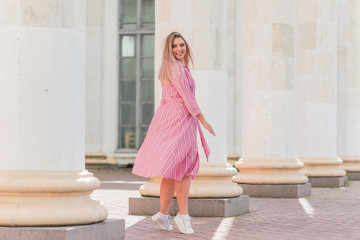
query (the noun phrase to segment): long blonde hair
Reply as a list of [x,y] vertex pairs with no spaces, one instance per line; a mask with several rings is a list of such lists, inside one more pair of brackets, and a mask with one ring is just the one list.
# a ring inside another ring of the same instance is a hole
[[180,74],[181,70],[179,69],[180,65],[179,62],[175,57],[173,54],[172,50],[172,46],[174,42],[175,38],[181,38],[185,43],[186,48],[186,52],[184,58],[184,65],[187,66],[189,65],[189,61],[191,61],[192,66],[193,65],[193,61],[192,54],[191,50],[187,42],[181,34],[177,32],[171,32],[167,37],[164,46],[162,58],[162,62],[159,73],[159,78],[161,82],[166,83],[170,81],[171,76],[172,72],[172,68],[174,65],[177,66],[178,71]]

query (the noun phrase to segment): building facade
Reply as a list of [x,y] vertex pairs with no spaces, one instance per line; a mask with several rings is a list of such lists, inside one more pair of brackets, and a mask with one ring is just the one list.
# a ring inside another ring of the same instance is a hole
[[[359,2],[348,0],[314,1],[255,1],[239,0],[211,1],[131,0],[87,1],[87,3],[86,138],[87,163],[104,163],[125,165],[133,163],[153,114],[160,101],[161,93],[160,85],[156,75],[159,68],[163,41],[170,31],[181,31],[192,47],[195,58],[193,73],[198,85],[197,92],[198,100],[202,109],[216,125],[220,118],[226,119],[216,131],[226,133],[221,145],[214,147],[213,151],[236,161],[241,157],[237,165],[243,175],[237,177],[240,182],[249,182],[249,178],[259,178],[265,170],[273,173],[275,164],[283,169],[290,165],[291,172],[283,173],[289,183],[306,182],[304,177],[345,176],[344,165],[348,171],[359,171],[360,156],[359,77],[356,69],[359,61],[359,49],[355,43],[359,37]],[[210,100],[213,94],[220,101],[217,91],[209,92],[210,88],[223,89],[226,109],[222,115],[211,113]],[[218,81],[222,80],[220,88],[210,80],[215,76]],[[295,178],[294,169],[299,172]],[[287,181],[278,179],[273,182]]]

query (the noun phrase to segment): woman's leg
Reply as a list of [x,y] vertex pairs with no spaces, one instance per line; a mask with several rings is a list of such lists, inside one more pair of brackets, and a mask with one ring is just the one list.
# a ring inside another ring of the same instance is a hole
[[191,176],[187,176],[181,181],[175,181],[175,188],[177,200],[179,207],[179,214],[182,215],[188,214],[188,200],[189,192],[191,181]]
[[175,180],[171,179],[167,179],[163,178],[161,182],[160,191],[160,212],[165,215],[168,215],[169,207],[172,199],[174,195],[175,189]]

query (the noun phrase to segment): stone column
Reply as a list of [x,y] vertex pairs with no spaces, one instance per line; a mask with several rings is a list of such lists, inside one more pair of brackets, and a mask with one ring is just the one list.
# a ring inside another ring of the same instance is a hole
[[228,86],[227,95],[228,99],[227,104],[228,104],[227,139],[227,152],[228,150],[227,159],[231,165],[235,165],[235,162],[239,160],[241,156],[242,136],[241,130],[242,124],[241,111],[242,113],[241,98],[241,85],[242,63],[242,35],[241,37],[242,29],[242,22],[238,20],[241,19],[241,5],[239,0],[228,0],[227,23],[227,45],[226,49],[227,59],[227,72]]
[[107,210],[89,196],[93,190],[99,188],[100,182],[84,169],[85,103],[85,0],[60,1],[50,0],[41,1],[1,1],[0,6],[0,107],[1,111],[0,126],[0,213],[0,226],[46,226],[88,224],[103,221],[107,216]]
[[296,54],[295,49],[295,17],[293,13],[297,10],[296,1],[273,1],[247,0],[242,2],[242,12],[240,13],[243,17],[243,93],[242,105],[243,109],[243,124],[242,128],[243,134],[243,141],[242,158],[235,164],[240,172],[232,179],[241,185],[245,193],[251,196],[272,197],[300,197],[310,195],[311,188],[306,176],[299,171],[304,164],[296,158],[296,146],[297,142],[296,135],[297,117],[295,71]]
[[344,184],[344,179],[345,171],[341,168],[342,160],[337,155],[337,46],[337,0],[321,1],[312,1],[300,0],[298,4],[297,26],[298,36],[297,48],[298,54],[297,70],[298,76],[298,156],[305,166],[302,172],[308,177],[313,187],[339,187]]
[[[216,137],[211,136],[205,129],[202,129],[212,152],[207,163],[200,141],[198,141],[201,164],[198,176],[192,182],[190,192],[190,198],[222,198],[237,197],[242,194],[242,189],[231,181],[232,176],[236,173],[236,169],[227,163],[227,73],[226,75],[227,66],[225,50],[226,48],[227,25],[226,23],[227,1],[205,0],[193,1],[189,0],[170,2],[166,0],[164,1],[156,1],[156,31],[155,68],[157,73],[161,63],[162,47],[164,39],[170,32],[175,31],[182,33],[189,43],[194,54],[194,70],[192,70],[192,74],[196,82],[196,97],[203,113],[209,123],[211,123],[216,133]],[[152,178],[151,181],[140,187],[140,193],[145,196],[159,196],[160,188],[160,178]],[[155,86],[156,86],[156,101],[158,104],[161,96],[160,83],[157,79]],[[190,215],[194,216],[194,210],[191,209],[191,200],[189,206]],[[244,200],[244,205],[248,204],[246,196],[242,196]],[[235,212],[240,213],[237,204]],[[180,11],[182,15],[181,19],[177,16]],[[196,215],[203,214],[207,214],[203,211]],[[249,209],[247,205],[244,209]]]
[[347,172],[350,180],[360,180],[360,69],[360,58],[359,60],[360,50],[359,44],[360,38],[360,3],[355,0],[343,0],[338,2],[338,76],[338,139],[337,144],[339,157],[344,161],[342,166]]
[[86,164],[101,164],[118,165],[115,156],[114,151],[117,147],[117,137],[118,131],[117,127],[118,117],[118,72],[119,64],[118,57],[119,53],[118,48],[118,40],[119,36],[118,29],[119,25],[118,10],[119,12],[118,0],[87,0],[86,3],[86,104],[86,133],[85,140]]

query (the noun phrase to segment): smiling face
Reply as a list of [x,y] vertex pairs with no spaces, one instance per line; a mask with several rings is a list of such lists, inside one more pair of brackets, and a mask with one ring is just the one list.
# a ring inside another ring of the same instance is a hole
[[184,57],[186,54],[186,46],[185,42],[182,38],[178,37],[176,38],[175,38],[173,43],[172,46],[172,50],[173,54],[177,60],[182,61],[183,61]]

